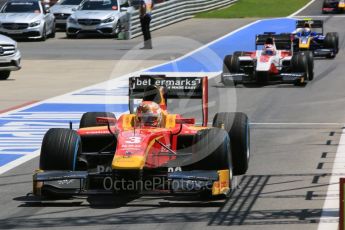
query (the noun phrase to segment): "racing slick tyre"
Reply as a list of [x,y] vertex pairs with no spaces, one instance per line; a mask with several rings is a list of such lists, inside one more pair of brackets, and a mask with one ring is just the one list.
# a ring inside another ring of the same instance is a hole
[[81,143],[80,138],[76,131],[69,129],[57,128],[53,128],[48,130],[43,139],[41,149],[40,160],[39,165],[41,170],[71,170],[71,171],[76,169],[78,155],[81,153]]
[[222,128],[227,132],[230,138],[231,146],[231,152],[233,167],[233,171],[234,175],[241,175],[245,174],[248,168],[250,156],[250,136],[249,121],[247,115],[241,112],[232,113],[226,112],[221,112],[216,114],[213,120],[213,127],[217,127]]
[[327,33],[325,38],[324,40],[324,44],[326,48],[331,49],[335,51],[335,53],[331,54],[328,55],[327,58],[335,58],[337,51],[338,48],[336,36],[335,38],[334,34],[328,33]]
[[211,128],[209,129],[205,129],[198,132],[195,137],[193,149],[193,161],[195,161],[192,166],[193,169],[198,170],[218,170],[231,169],[231,155],[230,142],[229,137],[226,131],[218,128]]
[[336,32],[331,32],[328,34],[330,34],[335,37],[336,49],[336,53],[340,52],[339,51],[339,34]]
[[291,61],[291,68],[292,72],[301,73],[305,73],[305,79],[295,82],[294,86],[305,86],[305,80],[307,80],[310,78],[309,73],[310,73],[309,69],[308,60],[307,56],[302,52],[300,52],[293,55]]
[[0,80],[4,80],[8,79],[10,75],[10,71],[0,71]]
[[244,53],[246,52],[240,51],[235,51],[233,54],[233,56],[238,56],[236,57],[244,56]]
[[[229,183],[231,184],[233,175],[231,155],[230,141],[228,133],[224,129],[214,128],[200,130],[196,135],[194,141],[195,145],[193,147],[193,164],[188,167],[194,170],[212,170],[216,171],[221,170],[229,170]],[[199,195],[200,195],[202,199],[210,199],[212,196],[212,189],[205,189],[200,191]]]
[[115,116],[113,113],[107,112],[86,112],[88,113],[84,113],[80,121],[80,126],[78,127],[82,128],[91,127],[104,126],[104,124],[98,124],[96,120],[97,117],[104,117],[115,118]]
[[[234,55],[226,55],[223,61],[223,73],[239,73],[240,71],[240,64],[238,56]],[[231,85],[231,83],[226,81],[225,82],[223,78],[221,81],[224,85]],[[235,81],[233,83],[236,87],[237,82]]]
[[312,51],[305,51],[301,52],[307,57],[308,69],[309,74],[308,77],[308,81],[312,81],[314,77],[314,56]]

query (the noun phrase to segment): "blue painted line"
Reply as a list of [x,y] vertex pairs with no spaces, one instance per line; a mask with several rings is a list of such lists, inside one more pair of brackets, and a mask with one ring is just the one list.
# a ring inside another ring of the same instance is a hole
[[13,161],[25,155],[17,154],[0,154],[0,167],[9,163],[12,161]]
[[[282,18],[284,19],[273,19],[263,20],[259,22],[230,35],[227,36],[215,43],[179,60],[150,69],[148,72],[217,72],[222,70],[222,61],[225,56],[234,52],[235,51],[250,51],[255,49],[255,35],[264,33],[265,32],[287,33],[295,30],[295,19]],[[214,60],[210,60],[210,57],[214,57]]]
[[99,111],[120,112],[127,111],[128,109],[128,104],[71,104],[67,103],[63,104],[51,103],[53,104],[47,103],[45,103],[40,105],[24,110],[24,112],[80,112]]
[[[16,149],[5,149],[2,151],[1,152],[4,152],[13,153],[11,152],[16,153],[22,153],[29,152],[33,152],[37,150],[37,148],[28,148],[26,149],[20,148]],[[2,153],[0,153],[1,156]]]

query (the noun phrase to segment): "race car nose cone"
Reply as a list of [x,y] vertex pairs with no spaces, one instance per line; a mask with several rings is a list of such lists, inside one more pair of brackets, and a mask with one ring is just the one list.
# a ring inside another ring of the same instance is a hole
[[145,163],[145,159],[144,156],[137,156],[127,155],[125,156],[115,156],[112,162],[112,169],[118,169],[116,170],[123,169],[123,170],[130,169],[141,169],[143,168]]

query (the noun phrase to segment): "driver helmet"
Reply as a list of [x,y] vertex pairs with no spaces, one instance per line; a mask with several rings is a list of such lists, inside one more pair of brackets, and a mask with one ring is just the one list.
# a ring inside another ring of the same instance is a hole
[[158,104],[152,101],[142,101],[137,108],[136,113],[136,118],[140,126],[156,127],[160,127],[161,125],[163,114],[162,110]]
[[274,46],[271,44],[266,44],[265,43],[264,48],[263,50],[265,55],[274,55],[275,53]]
[[303,30],[302,31],[302,35],[305,36],[309,36],[311,33],[311,27],[309,23],[305,23],[304,26]]

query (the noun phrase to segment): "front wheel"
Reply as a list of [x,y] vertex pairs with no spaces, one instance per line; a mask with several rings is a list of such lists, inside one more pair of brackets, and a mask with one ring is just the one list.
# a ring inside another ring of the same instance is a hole
[[70,34],[66,33],[66,37],[70,39],[76,39],[77,38],[77,34]]
[[337,38],[334,34],[330,33],[327,33],[325,39],[324,38],[324,43],[325,47],[329,49],[335,51],[333,52],[326,57],[332,59],[335,58],[337,52],[338,46],[337,42]]
[[55,38],[56,34],[56,25],[54,22],[53,26],[50,36],[51,38]]
[[305,75],[305,77],[295,82],[294,86],[304,86],[307,84],[304,82],[310,79],[310,74],[308,60],[307,56],[302,52],[300,52],[293,55],[291,61],[291,72],[294,73],[304,73]]
[[[222,185],[231,189],[233,170],[231,155],[231,151],[229,135],[225,130],[217,128],[209,128],[211,129],[200,130],[195,137],[195,143],[193,155],[193,159],[195,162],[190,167],[195,170],[215,170],[213,171],[226,170],[224,173],[228,173],[228,185]],[[212,195],[212,190],[206,189],[200,192],[201,198],[210,198]],[[227,191],[221,191],[224,195],[228,194],[229,190]]]
[[306,56],[308,65],[308,79],[306,80],[311,81],[312,81],[314,77],[314,56],[312,51],[305,51],[301,52]]
[[115,27],[113,32],[114,36],[115,39],[119,38],[119,33],[121,32],[122,28],[121,24],[119,23],[121,22],[118,22]]
[[46,26],[44,24],[42,34],[40,40],[41,41],[45,41],[47,38]]
[[230,138],[231,151],[231,155],[233,164],[233,169],[234,175],[241,175],[245,174],[248,169],[249,162],[250,158],[250,136],[249,121],[247,115],[241,112],[232,113],[226,112],[221,112],[216,114],[213,120],[213,127],[223,128],[228,134]]
[[0,80],[4,80],[8,79],[10,75],[10,71],[1,71],[0,74]]
[[77,163],[78,157],[81,152],[81,140],[79,136],[76,131],[68,129],[58,128],[53,128],[48,130],[43,139],[41,149],[40,160],[39,162],[41,170],[67,170],[71,171],[76,170]]
[[[240,71],[240,65],[239,56],[237,55],[226,55],[223,61],[223,73],[227,74],[232,73],[239,73]],[[221,82],[225,85],[231,85],[231,82],[229,82],[223,79],[223,77],[222,76]],[[233,83],[236,87],[237,83],[236,81],[235,81]]]

